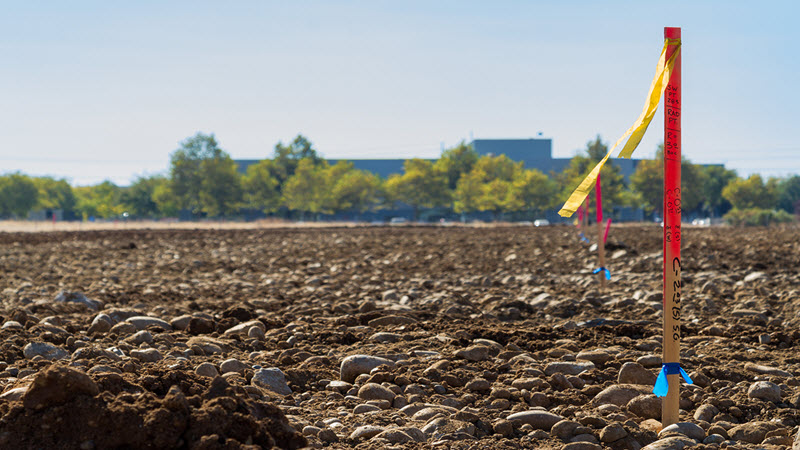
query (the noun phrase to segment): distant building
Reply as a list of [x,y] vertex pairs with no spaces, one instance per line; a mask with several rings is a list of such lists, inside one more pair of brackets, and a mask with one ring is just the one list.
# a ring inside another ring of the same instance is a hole
[[29,220],[40,221],[64,221],[64,211],[60,209],[42,209],[29,212],[28,217]]
[[[552,158],[552,139],[531,138],[529,139],[474,139],[471,144],[479,155],[505,155],[513,161],[523,161],[525,169],[537,169],[547,174],[551,172],[560,172],[568,165],[571,158]],[[392,174],[399,174],[403,172],[403,166],[405,159],[349,159],[356,169],[368,171],[385,178]],[[626,179],[634,173],[636,166],[640,160],[636,159],[610,159],[609,163],[620,167],[622,173]],[[240,173],[245,173],[248,166],[255,164],[259,160],[236,160]],[[329,164],[336,164],[341,159],[328,159]]]

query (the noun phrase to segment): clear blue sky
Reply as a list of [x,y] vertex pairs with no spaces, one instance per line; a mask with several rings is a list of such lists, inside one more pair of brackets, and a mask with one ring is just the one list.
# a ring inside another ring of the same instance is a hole
[[[794,1],[674,1],[670,2],[612,1],[456,1],[143,1],[7,2],[0,7],[0,171],[66,177],[76,184],[95,183],[107,178],[124,186],[138,175],[167,171],[169,155],[183,139],[199,131],[215,133],[222,147],[235,158],[268,158],[276,142],[304,133],[324,156],[334,158],[437,157],[441,148],[471,138],[528,138],[540,133],[553,139],[555,156],[572,156],[597,134],[613,143],[640,113],[662,44],[663,26],[683,27],[683,153],[695,162],[722,163],[744,175],[755,172],[773,176],[800,172],[798,56],[800,6]],[[660,111],[634,157],[651,157],[662,137]]]

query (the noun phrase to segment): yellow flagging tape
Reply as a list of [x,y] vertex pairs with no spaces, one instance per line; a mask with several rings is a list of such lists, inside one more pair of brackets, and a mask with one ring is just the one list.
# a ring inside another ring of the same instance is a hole
[[[583,202],[593,187],[602,168],[610,156],[623,140],[630,136],[617,157],[630,158],[642,139],[646,130],[654,116],[660,100],[663,95],[671,75],[676,57],[680,51],[680,39],[666,39],[659,60],[655,76],[651,84],[644,109],[632,126],[618,139],[605,156],[592,170],[574,191],[559,212],[561,217],[570,217]],[[668,61],[666,57],[666,50],[669,45],[678,45]]]

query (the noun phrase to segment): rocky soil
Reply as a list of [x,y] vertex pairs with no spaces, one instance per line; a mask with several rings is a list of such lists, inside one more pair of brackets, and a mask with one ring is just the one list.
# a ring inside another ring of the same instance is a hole
[[606,251],[613,281],[605,291],[599,290],[594,249],[582,243],[570,227],[447,228],[381,227],[348,229],[133,231],[0,234],[0,448],[177,448],[210,449],[321,447],[339,449],[427,448],[570,449],[791,448],[800,423],[800,293],[800,229],[684,229],[682,363],[695,382],[681,389],[681,423],[660,429],[660,400],[650,393],[661,363],[661,230],[657,227],[613,228]]

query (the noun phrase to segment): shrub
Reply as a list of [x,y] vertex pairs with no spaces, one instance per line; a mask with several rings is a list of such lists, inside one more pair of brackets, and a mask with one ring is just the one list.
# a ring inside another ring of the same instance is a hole
[[740,209],[734,208],[723,217],[730,224],[736,226],[768,226],[773,224],[790,223],[795,220],[794,216],[783,210],[770,210],[759,208],[754,208]]

